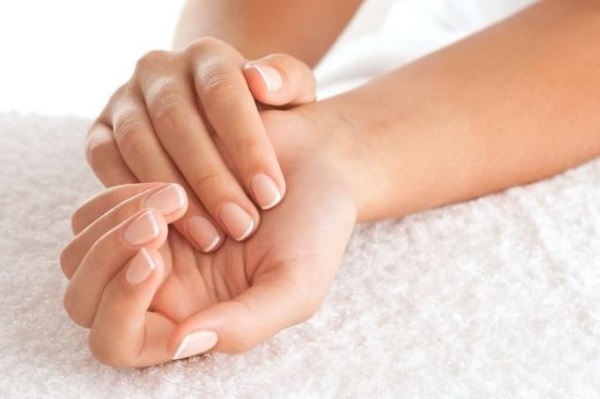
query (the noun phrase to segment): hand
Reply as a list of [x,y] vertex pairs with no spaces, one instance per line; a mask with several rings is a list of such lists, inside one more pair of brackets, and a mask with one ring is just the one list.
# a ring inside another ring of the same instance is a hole
[[179,52],[154,51],[141,58],[131,79],[116,92],[89,131],[86,143],[88,160],[99,179],[107,186],[139,182],[176,182],[185,188],[189,197],[188,213],[175,222],[175,226],[199,250],[210,252],[223,243],[224,232],[238,242],[249,237],[258,227],[260,216],[254,202],[263,210],[272,208],[279,203],[285,194],[285,183],[277,159],[260,118],[255,100],[270,106],[290,106],[315,101],[315,82],[311,70],[300,61],[284,54],[272,55],[249,63],[242,55],[226,43],[205,37]]
[[284,328],[305,320],[317,310],[331,284],[355,222],[356,210],[346,179],[340,172],[340,161],[331,150],[333,141],[329,135],[318,132],[294,111],[268,111],[262,115],[289,184],[286,201],[264,217],[261,228],[251,239],[243,242],[227,241],[217,253],[201,254],[176,230],[167,227],[185,214],[187,205],[185,193],[179,186],[159,183],[126,185],[109,189],[81,207],[73,216],[73,228],[76,236],[62,253],[61,264],[70,281],[65,297],[65,306],[70,317],[78,324],[90,328],[90,349],[101,362],[120,367],[141,367],[190,356],[210,350],[231,353],[246,351]]

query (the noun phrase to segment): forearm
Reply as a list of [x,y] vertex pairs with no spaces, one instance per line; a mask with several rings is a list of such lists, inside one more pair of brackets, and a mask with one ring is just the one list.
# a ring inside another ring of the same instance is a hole
[[308,111],[331,119],[332,114],[344,121],[338,139],[352,144],[339,146],[347,151],[341,158],[356,198],[360,220],[395,217],[437,206],[476,197],[547,177],[600,155],[600,24],[600,1],[546,1],[496,26],[346,94],[314,105]]
[[232,45],[248,58],[256,59],[271,53],[278,52],[290,54],[304,61],[313,67],[330,47],[355,13],[362,0],[339,0],[323,2],[319,0],[293,0],[281,1],[259,0],[188,0],[184,9],[175,34],[174,47],[181,48],[197,38],[204,36],[211,36],[227,42]]

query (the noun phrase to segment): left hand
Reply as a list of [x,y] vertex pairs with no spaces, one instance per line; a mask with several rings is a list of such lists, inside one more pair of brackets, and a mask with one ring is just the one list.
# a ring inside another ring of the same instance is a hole
[[[177,230],[167,227],[185,213],[187,205],[184,192],[175,185],[155,184],[138,184],[115,187],[94,198],[75,213],[73,223],[76,236],[60,256],[63,270],[71,280],[65,296],[65,306],[71,318],[80,325],[90,328],[90,346],[93,354],[102,362],[119,367],[142,367],[211,350],[230,353],[245,352],[282,329],[307,319],[318,309],[331,284],[356,220],[356,209],[351,194],[339,172],[339,162],[327,149],[325,134],[317,134],[292,111],[268,111],[263,119],[274,143],[289,185],[286,201],[264,216],[262,227],[250,240],[243,242],[227,241],[219,252],[208,254],[199,253]],[[160,201],[148,198],[162,190],[165,194]]]

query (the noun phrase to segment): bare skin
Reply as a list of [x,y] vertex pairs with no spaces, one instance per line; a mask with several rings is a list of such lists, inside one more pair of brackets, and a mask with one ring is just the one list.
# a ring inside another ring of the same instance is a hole
[[217,3],[209,0],[188,0],[181,15],[174,41],[174,49],[182,49],[198,38],[208,36],[220,39],[232,45],[248,58],[258,58],[274,53],[284,53],[289,54],[303,61],[310,66],[314,66],[331,46],[351,19],[362,2],[361,0],[332,0],[327,2],[316,0],[290,0],[283,2],[277,2],[266,0],[224,0]]
[[[139,247],[125,247],[121,256],[109,258],[101,245],[143,208],[143,200],[116,217],[114,207],[136,198],[142,187],[136,185],[113,188],[119,195],[102,194],[75,214],[76,237],[63,253],[62,266],[71,281],[65,303],[74,320],[90,328],[93,354],[106,363],[122,366],[152,365],[182,354],[190,355],[208,350],[231,352],[245,351],[283,328],[307,318],[318,306],[334,276],[354,222],[394,217],[479,196],[547,177],[600,155],[600,80],[596,77],[600,61],[600,2],[579,0],[572,1],[548,0],[472,37],[335,98],[286,110],[262,111],[261,118],[288,185],[287,197],[277,208],[265,214],[260,227],[251,239],[240,244],[229,239],[217,253],[198,256],[177,231],[165,227],[186,211],[182,208],[170,219],[159,219],[162,234],[147,245],[157,265],[142,284],[128,286],[123,279]],[[216,333],[218,339],[192,353],[179,350],[189,334],[206,330]],[[98,264],[107,266],[101,279],[85,278]],[[242,321],[249,334],[241,334],[231,327]],[[126,320],[138,320],[132,329]]]

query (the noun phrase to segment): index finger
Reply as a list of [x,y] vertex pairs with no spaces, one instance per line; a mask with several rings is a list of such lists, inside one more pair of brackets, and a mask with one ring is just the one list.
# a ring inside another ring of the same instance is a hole
[[230,158],[243,185],[259,206],[264,210],[272,208],[280,202],[285,193],[285,181],[276,156],[263,124],[256,104],[243,73],[245,61],[240,55],[236,63],[229,60],[216,61],[205,57],[195,57],[196,63],[193,69],[194,73],[194,85],[207,119],[222,142]]

